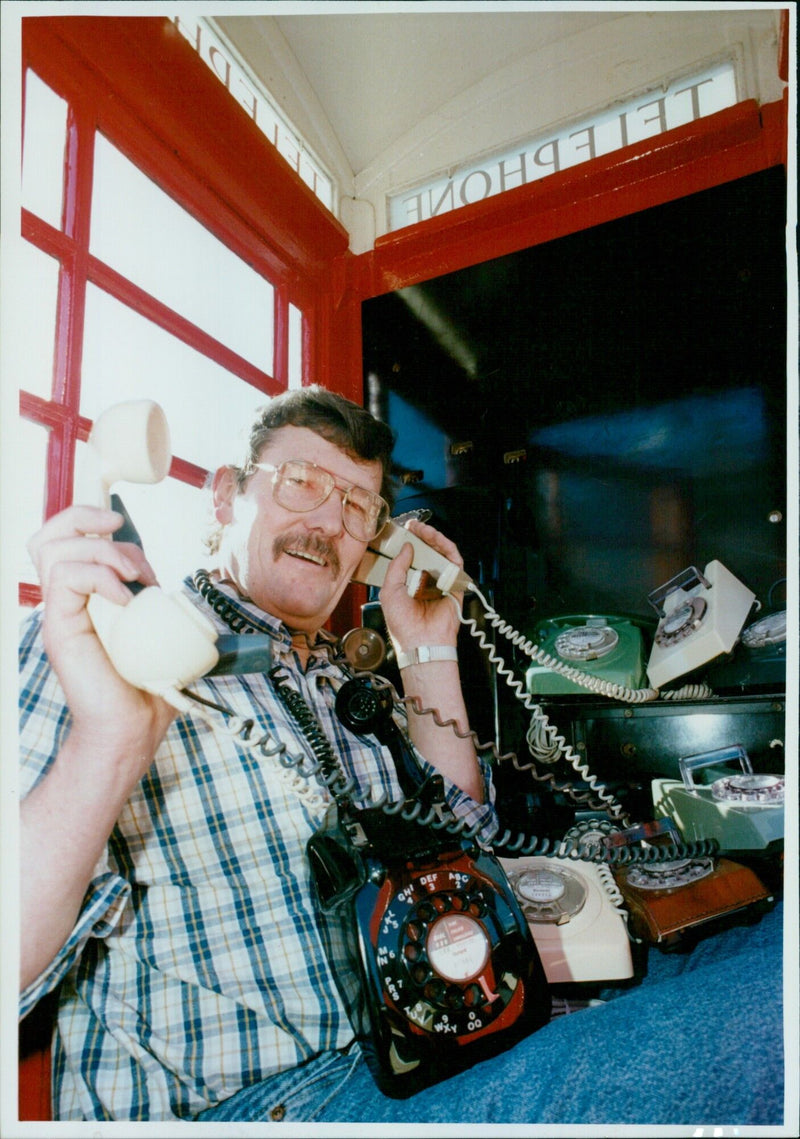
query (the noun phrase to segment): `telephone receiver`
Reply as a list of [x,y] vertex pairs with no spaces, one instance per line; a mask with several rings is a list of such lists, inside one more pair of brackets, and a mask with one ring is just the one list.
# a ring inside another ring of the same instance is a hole
[[383,585],[386,572],[391,561],[402,549],[409,542],[413,548],[412,564],[406,576],[406,587],[410,596],[419,597],[469,591],[475,588],[474,582],[460,567],[433,549],[414,533],[390,519],[385,525],[378,536],[371,542],[353,576],[352,581],[378,588]]
[[[95,592],[88,599],[87,608],[96,633],[118,673],[133,686],[176,700],[178,690],[209,671],[218,663],[217,634],[213,624],[181,594],[164,592],[159,586],[137,587],[134,582],[132,599],[126,606],[116,605]],[[105,410],[94,423],[88,441],[96,491],[96,505],[111,509],[110,487],[119,480],[140,484],[156,484],[165,478],[172,460],[169,427],[162,408],[152,400],[133,400],[120,403]],[[127,518],[129,538],[132,524]]]

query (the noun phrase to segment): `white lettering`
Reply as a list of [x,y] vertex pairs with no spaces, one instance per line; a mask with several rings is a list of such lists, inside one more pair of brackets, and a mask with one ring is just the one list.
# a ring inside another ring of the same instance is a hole
[[[250,115],[254,122],[258,123],[257,109],[258,105],[258,101],[256,97],[244,83],[240,78],[237,83],[243,90],[238,99],[239,102]],[[269,140],[272,141],[275,146],[274,140]]]
[[408,216],[403,224],[413,223],[415,221],[423,220],[422,209],[422,194],[416,194],[409,198],[403,200],[403,205],[407,207],[406,212]]
[[667,122],[665,106],[667,101],[663,95],[661,97],[641,105],[636,109],[641,112],[650,107],[658,106],[658,114],[643,120],[644,125],[657,121],[659,125],[657,133],[661,133],[667,129]]
[[[259,83],[232,59],[224,42],[204,18],[198,17],[194,22],[175,16],[173,22],[176,29],[192,46],[204,63],[250,116],[262,132],[311,188],[322,203],[331,209],[333,194],[333,181],[308,152],[295,132],[284,121],[272,103],[268,92],[260,88]],[[209,46],[204,52],[205,41]]]
[[[175,16],[174,21],[176,28],[186,40],[187,39],[191,44],[192,40],[191,33],[187,32],[179,17]],[[199,55],[201,51],[201,27],[198,23],[195,27],[193,47]]]
[[[533,160],[535,164],[540,166],[549,165],[553,166],[553,172],[560,171],[559,152],[559,140],[555,139],[547,142],[538,147],[533,156]],[[548,147],[550,150],[550,157],[543,159],[542,156]]]
[[590,125],[570,134],[570,139],[576,138],[580,135],[584,134],[588,136],[587,141],[582,143],[575,143],[575,151],[586,147],[589,151],[588,159],[594,159],[596,155],[595,128],[594,124]]
[[[459,195],[463,204],[470,204],[475,201],[482,200],[490,196],[492,183],[491,178],[487,172],[483,170],[478,170],[470,173],[464,180],[461,185]],[[470,180],[475,177],[483,179],[483,192],[479,197],[473,198],[468,197],[467,186]]]
[[623,147],[628,145],[627,114],[627,112],[623,112],[619,114],[620,130],[620,146]]
[[445,199],[449,198],[449,206],[445,208],[445,212],[452,210],[455,206],[453,195],[453,184],[450,180],[446,185],[435,206],[433,203],[433,189],[429,190],[429,217],[435,216],[442,211],[442,207]]
[[[222,81],[226,89],[230,90],[230,85],[231,67],[230,63],[217,48],[211,45],[209,49],[209,63],[212,69]],[[224,69],[223,73],[220,72],[217,62],[219,59]]]
[[[525,184],[527,180],[526,173],[526,155],[524,151],[518,155],[519,167],[515,170],[511,169],[510,174],[513,175],[518,173],[520,176],[520,185]],[[499,162],[500,192],[505,192],[506,189],[511,188],[507,185],[506,164],[506,160],[502,158]]]
[[683,88],[675,92],[676,97],[687,92],[691,92],[692,119],[695,120],[701,117],[699,93],[699,88],[704,85],[712,82],[712,79],[707,78]]
[[466,167],[448,178],[441,178],[389,199],[389,220],[391,229],[423,221],[557,172],[564,168],[588,161],[635,143],[645,141],[675,127],[716,112],[736,103],[735,71],[733,61],[724,61],[688,80],[684,77],[671,84],[663,84],[649,99],[635,98],[622,107],[617,106],[598,113],[590,120],[572,123],[559,134],[533,140],[522,149],[518,147],[482,162],[481,168]]

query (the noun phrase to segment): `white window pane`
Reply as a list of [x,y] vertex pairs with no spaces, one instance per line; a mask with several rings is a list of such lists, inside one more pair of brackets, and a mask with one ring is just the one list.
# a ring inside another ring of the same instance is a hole
[[295,306],[290,303],[289,307],[288,344],[288,388],[293,389],[300,388],[302,384],[302,371],[303,367],[302,346],[303,320],[301,311]]
[[35,73],[28,69],[25,78],[25,109],[23,154],[22,205],[56,228],[61,228],[67,109],[67,103],[43,83]]
[[[208,555],[203,546],[203,539],[211,525],[209,492],[167,477],[160,483],[153,485],[139,485],[121,482],[112,489],[121,499],[141,539],[142,546],[162,588],[170,591],[178,588],[184,577],[200,566],[208,563]],[[76,450],[75,485],[75,500],[80,501],[82,487],[86,485],[88,466],[88,447],[81,443]]]
[[59,268],[58,262],[26,241],[21,240],[13,246],[13,294],[5,300],[13,314],[9,327],[4,364],[5,375],[18,388],[46,399],[51,399],[52,385],[53,353]]
[[25,548],[28,539],[41,527],[44,515],[46,467],[49,432],[44,426],[20,417],[16,430],[15,475],[13,493],[7,499],[9,506],[13,506],[13,517],[15,537],[15,555],[19,580],[28,583],[38,583],[38,576]]
[[274,373],[274,288],[169,197],[99,134],[96,141],[91,234],[91,251],[104,262],[230,348],[269,374]]
[[147,398],[156,400],[163,408],[169,423],[173,454],[210,470],[226,463],[239,461],[255,410],[266,403],[269,398],[91,284],[87,289],[80,413],[93,420],[107,407],[123,400]]

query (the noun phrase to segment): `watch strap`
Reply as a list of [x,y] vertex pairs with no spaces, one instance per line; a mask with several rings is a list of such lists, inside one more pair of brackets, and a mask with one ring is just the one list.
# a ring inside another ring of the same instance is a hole
[[402,669],[412,665],[423,664],[435,661],[454,661],[458,659],[456,646],[439,646],[419,646],[406,652],[398,652],[396,657],[398,668]]

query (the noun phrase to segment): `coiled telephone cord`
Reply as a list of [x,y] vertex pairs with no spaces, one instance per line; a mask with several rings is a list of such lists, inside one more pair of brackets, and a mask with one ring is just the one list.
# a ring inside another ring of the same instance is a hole
[[227,731],[260,755],[276,761],[285,772],[284,778],[292,787],[299,781],[306,789],[296,788],[301,796],[311,799],[312,778],[338,802],[349,802],[354,794],[387,815],[398,815],[421,826],[443,831],[455,837],[511,853],[572,858],[607,864],[662,861],[711,855],[718,850],[718,842],[711,840],[673,846],[639,848],[619,846],[606,848],[599,843],[587,843],[585,838],[553,840],[500,828],[488,843],[480,838],[481,824],[469,825],[465,819],[455,819],[440,815],[435,806],[426,807],[419,801],[402,797],[394,802],[389,800],[386,789],[382,786],[377,794],[371,784],[361,791],[353,778],[346,776],[315,715],[300,694],[286,684],[280,668],[275,668],[270,674],[277,693],[309,742],[313,755],[291,754],[287,745],[266,730],[254,738],[255,720],[238,715],[231,709],[184,689],[183,693],[195,706],[198,715],[216,730],[220,724],[204,710],[209,708],[222,715]]
[[[596,777],[549,720],[540,705],[531,698],[521,681],[498,653],[492,643],[478,626],[474,618],[466,617],[457,603],[458,618],[476,639],[497,671],[514,693],[517,698],[536,720],[546,740],[546,754],[550,756],[563,757],[592,790],[597,799],[610,816],[621,821],[626,826],[631,824],[623,806]],[[492,626],[529,654],[542,652],[499,617],[480,592],[476,591],[486,610],[486,616]],[[523,765],[514,755],[514,762],[519,770],[533,770],[533,764]],[[553,777],[545,776],[543,780],[554,782]],[[560,788],[566,791],[571,784]]]

